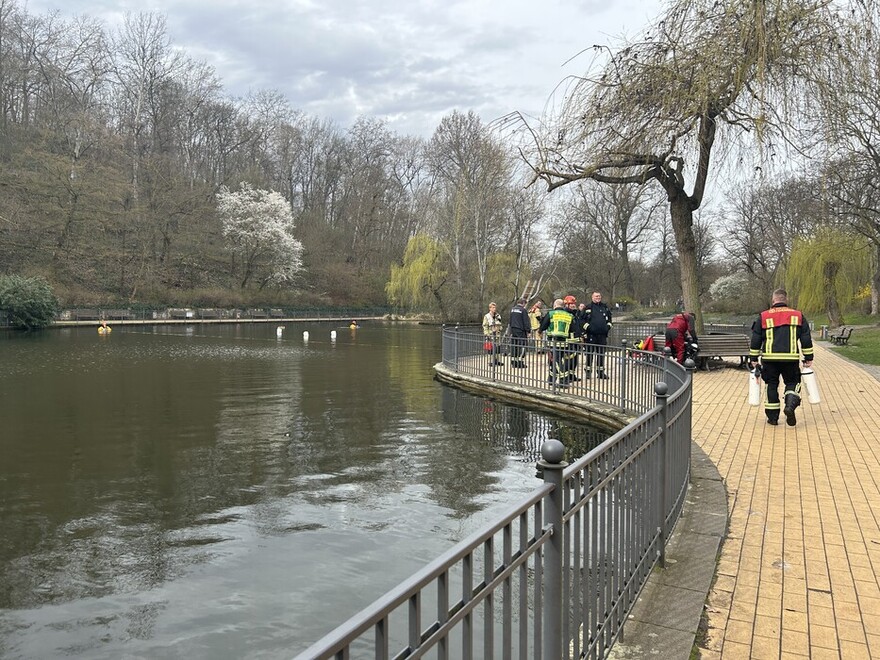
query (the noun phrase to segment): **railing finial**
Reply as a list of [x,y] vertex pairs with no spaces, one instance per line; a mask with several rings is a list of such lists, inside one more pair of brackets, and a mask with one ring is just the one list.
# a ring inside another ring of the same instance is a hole
[[551,439],[546,441],[542,444],[540,449],[542,457],[546,463],[553,464],[559,464],[563,462],[565,447],[563,443],[555,439]]

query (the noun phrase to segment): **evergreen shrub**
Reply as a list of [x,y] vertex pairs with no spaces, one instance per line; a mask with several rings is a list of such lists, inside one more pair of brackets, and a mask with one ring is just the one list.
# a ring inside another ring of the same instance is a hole
[[45,327],[52,323],[60,308],[59,303],[49,283],[43,277],[25,277],[16,275],[0,276],[0,314],[5,313],[14,328],[30,330]]

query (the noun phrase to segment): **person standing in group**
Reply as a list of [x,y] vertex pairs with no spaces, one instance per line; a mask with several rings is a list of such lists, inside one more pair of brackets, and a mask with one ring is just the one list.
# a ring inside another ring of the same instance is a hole
[[531,330],[531,336],[537,352],[542,354],[543,350],[541,335],[540,327],[543,315],[543,304],[541,300],[537,300],[532,306],[528,313]]
[[573,318],[569,331],[568,345],[566,354],[568,381],[579,381],[582,379],[577,375],[578,359],[583,341],[584,330],[582,321],[581,310],[583,308],[578,306],[576,297],[572,295],[567,295],[564,299],[565,306],[568,312],[572,314]]
[[543,317],[539,330],[545,334],[547,347],[550,351],[549,360],[550,369],[549,382],[559,387],[566,387],[569,382],[567,351],[567,342],[569,338],[570,328],[574,318],[573,314],[565,308],[563,299],[555,299],[554,308]]
[[500,343],[502,328],[501,316],[497,311],[497,306],[495,302],[490,302],[487,313],[483,318],[482,324],[483,332],[489,355],[489,360],[490,366],[495,365],[503,365],[503,362],[499,359]]
[[510,314],[509,325],[511,340],[511,366],[517,368],[525,368],[526,366],[524,359],[527,341],[530,329],[530,324],[525,307],[526,301],[524,298],[520,298],[511,310]]
[[[777,425],[781,406],[788,426],[795,426],[797,422],[795,410],[800,405],[801,375],[798,362],[803,354],[804,367],[811,367],[814,356],[813,344],[809,324],[801,311],[789,307],[786,290],[780,288],[773,291],[771,307],[760,314],[753,324],[750,344],[749,367],[754,370],[760,357],[761,367],[761,376],[767,386],[764,406],[768,424]],[[780,403],[778,387],[780,375],[784,383],[783,404]]]
[[697,344],[698,342],[695,327],[695,317],[693,313],[687,312],[683,312],[673,316],[672,320],[667,325],[665,333],[665,346],[670,348],[675,359],[680,363],[684,363],[685,347],[685,341]]
[[591,378],[593,363],[595,362],[597,379],[607,379],[608,377],[605,371],[605,354],[608,336],[612,326],[612,313],[608,306],[602,302],[602,294],[598,291],[592,291],[591,302],[586,306],[582,316],[582,320],[587,344],[585,372],[586,378]]

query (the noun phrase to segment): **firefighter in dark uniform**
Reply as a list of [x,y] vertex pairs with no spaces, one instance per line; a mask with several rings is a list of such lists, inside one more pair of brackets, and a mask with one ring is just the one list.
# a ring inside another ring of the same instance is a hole
[[[771,308],[760,314],[753,324],[749,357],[749,367],[754,369],[760,356],[762,378],[767,386],[765,405],[765,412],[768,424],[777,425],[781,406],[788,426],[796,426],[796,409],[800,404],[801,377],[799,363],[802,353],[805,368],[811,366],[814,356],[813,345],[809,325],[802,312],[788,306],[787,293],[783,288],[773,291]],[[783,403],[780,403],[778,387],[780,375],[784,383]]]
[[563,299],[556,299],[552,310],[543,316],[539,330],[544,333],[550,367],[549,382],[561,387],[567,386],[569,379],[567,360],[567,342],[574,316],[565,308]]

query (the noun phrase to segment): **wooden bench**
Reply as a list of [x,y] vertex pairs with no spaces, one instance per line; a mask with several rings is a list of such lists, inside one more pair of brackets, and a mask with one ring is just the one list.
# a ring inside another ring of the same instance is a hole
[[853,330],[852,327],[841,326],[836,333],[829,336],[830,343],[841,346],[847,345]]
[[282,318],[284,317],[284,313],[282,309],[276,308],[271,308],[269,314],[271,318]]
[[202,319],[219,319],[220,315],[218,309],[208,308],[201,308],[197,310],[198,317]]
[[[733,357],[740,357],[740,366],[746,365],[748,361],[750,340],[749,336],[745,334],[706,334],[700,336],[698,343],[699,349],[696,360],[697,367],[704,370],[709,370],[709,362],[712,358]],[[665,343],[665,333],[653,335],[654,351],[663,354]]]
[[267,314],[265,310],[256,308],[252,308],[247,310],[247,316],[254,319],[263,318],[267,318]]
[[698,344],[699,348],[697,360],[699,369],[709,370],[709,361],[713,358],[734,357],[739,358],[740,362],[739,366],[745,366],[748,362],[750,342],[750,337],[745,334],[706,334],[699,336]]
[[87,320],[100,320],[101,316],[98,310],[94,309],[75,309],[71,311],[71,316],[74,321]]
[[134,318],[134,314],[128,309],[109,309],[104,311],[104,318],[108,320],[129,320]]

